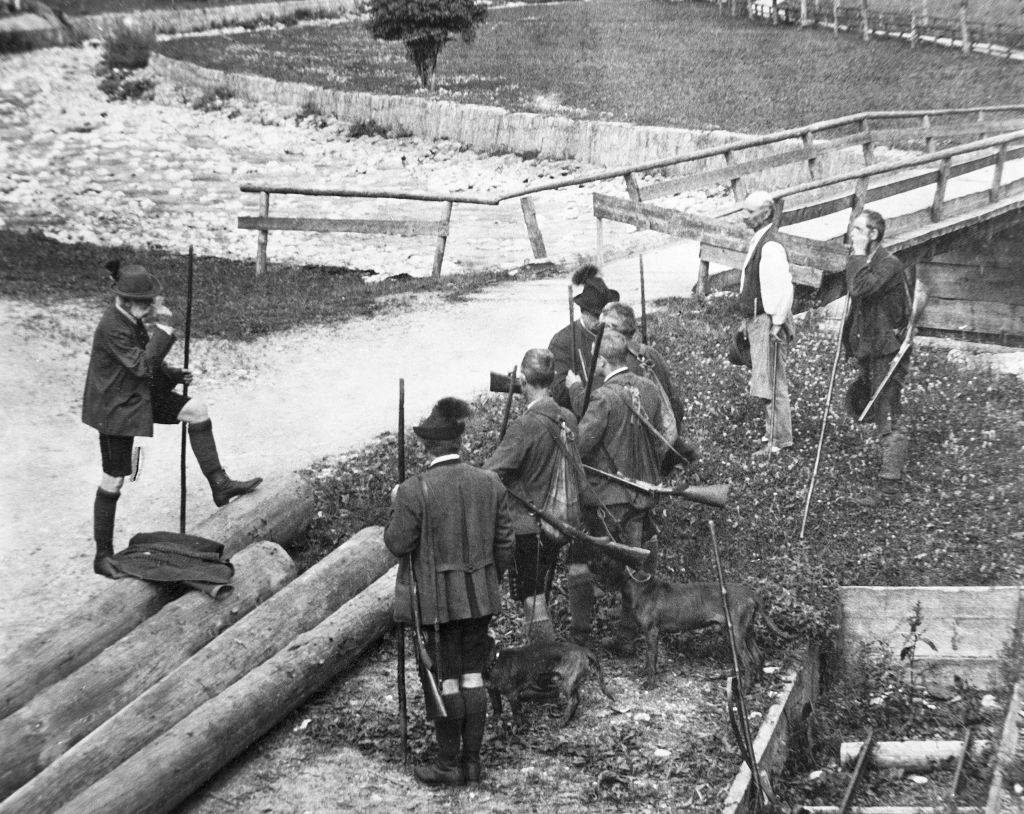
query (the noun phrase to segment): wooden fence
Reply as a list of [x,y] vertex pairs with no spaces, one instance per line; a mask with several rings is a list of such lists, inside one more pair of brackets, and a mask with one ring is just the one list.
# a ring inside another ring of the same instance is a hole
[[[269,233],[278,229],[320,232],[346,232],[433,236],[436,241],[433,276],[441,274],[453,204],[496,206],[504,201],[520,198],[524,221],[535,258],[546,257],[544,241],[536,220],[532,195],[621,177],[631,201],[637,202],[669,196],[684,191],[727,185],[737,200],[745,194],[748,183],[756,183],[758,172],[789,165],[799,165],[811,181],[820,177],[823,158],[838,151],[858,147],[867,166],[873,163],[876,144],[892,145],[934,151],[942,144],[975,139],[997,132],[1024,127],[1024,104],[968,108],[906,111],[871,111],[766,134],[737,139],[727,144],[624,167],[612,168],[536,184],[490,196],[396,190],[315,189],[253,183],[241,186],[241,191],[259,195],[257,215],[238,218],[238,227],[258,231],[256,274],[266,272]],[[441,217],[437,220],[271,217],[271,195],[330,197],[340,199],[368,198],[442,203]],[[641,187],[643,174],[680,173]],[[598,258],[602,253],[602,216],[598,214]]]

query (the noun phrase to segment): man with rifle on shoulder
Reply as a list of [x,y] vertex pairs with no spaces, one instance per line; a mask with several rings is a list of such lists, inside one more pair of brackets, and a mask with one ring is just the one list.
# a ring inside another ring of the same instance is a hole
[[[435,762],[415,768],[416,778],[428,784],[458,786],[481,780],[480,752],[486,723],[487,697],[482,675],[490,647],[488,628],[492,616],[501,611],[499,582],[509,566],[515,541],[505,490],[497,476],[460,461],[461,439],[470,410],[466,402],[451,397],[439,400],[428,417],[414,429],[431,460],[424,471],[398,485],[393,494],[392,513],[384,534],[385,546],[401,560],[396,586],[395,619],[408,626],[420,618],[425,626],[435,675],[440,679],[443,709],[433,710],[438,748]],[[430,677],[421,673],[428,699]]]
[[[550,350],[537,348],[526,351],[521,364],[522,387],[527,406],[525,412],[511,425],[484,467],[498,474],[510,491],[572,526],[580,524],[580,494],[588,488],[576,442],[578,431],[576,418],[571,411],[556,404],[549,391],[555,374],[555,360]],[[516,499],[510,505],[516,541],[510,579],[510,594],[514,600],[524,604],[524,637],[533,640],[551,640],[556,638],[546,601],[552,582],[558,553],[565,540],[563,535]]]
[[[604,381],[585,408],[579,429],[579,448],[583,461],[598,470],[624,476],[629,479],[653,483],[658,480],[660,451],[649,427],[662,424],[662,399],[657,387],[647,379],[629,371],[627,363],[627,343],[622,334],[612,331],[606,334],[601,344],[597,367]],[[585,506],[587,524],[593,534],[607,533],[626,545],[653,549],[645,570],[654,572],[656,561],[656,530],[649,513],[658,501],[657,495],[630,488],[612,480],[596,475],[590,480],[596,505]],[[575,544],[570,550],[567,588],[574,639],[583,643],[591,633],[594,609],[594,580],[586,550]],[[621,616],[617,635],[602,643],[611,649],[627,654],[632,650],[637,629],[629,597],[623,591]],[[583,388],[578,377],[571,373],[566,378],[574,397]]]

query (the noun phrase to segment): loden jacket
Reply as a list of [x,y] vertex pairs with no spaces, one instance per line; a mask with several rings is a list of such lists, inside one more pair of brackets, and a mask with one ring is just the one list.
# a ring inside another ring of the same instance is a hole
[[512,550],[515,540],[504,487],[495,474],[469,465],[452,456],[432,463],[427,469],[399,485],[383,540],[390,552],[401,559],[396,585],[395,621],[413,623],[409,573],[410,559],[416,576],[421,621],[426,625],[499,614],[501,607],[499,580],[511,563]]
[[[565,375],[570,369],[583,378],[587,375],[587,369],[591,363],[595,335],[585,328],[577,319],[570,325],[566,325],[553,336],[548,347],[554,356],[555,376],[550,391],[553,398],[559,406],[572,409],[569,393],[565,383]],[[576,339],[577,356],[573,359],[572,346],[574,332]],[[583,361],[581,368],[580,357]]]
[[870,258],[864,255],[850,255],[845,270],[845,288],[851,299],[849,314],[844,332],[844,344],[848,355],[860,360],[888,356],[896,353],[902,344],[911,313],[911,293],[914,283],[905,272],[902,262],[883,247],[879,247]]

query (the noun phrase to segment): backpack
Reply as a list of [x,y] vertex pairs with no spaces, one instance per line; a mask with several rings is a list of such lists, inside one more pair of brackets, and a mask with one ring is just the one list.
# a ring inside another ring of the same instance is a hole
[[678,426],[671,402],[665,389],[656,374],[653,362],[644,353],[646,346],[640,344],[639,351],[635,354],[639,363],[641,376],[654,384],[657,388],[661,401],[661,409],[659,413],[659,421],[656,428],[670,447],[678,439]]
[[[578,468],[572,464],[580,459],[576,446],[576,435],[570,430],[563,417],[557,419],[558,429],[549,426],[558,449],[554,475],[549,484],[540,509],[571,526],[578,526],[580,521],[580,506]],[[564,534],[542,519],[539,519],[541,530],[545,535],[560,543],[568,542]]]

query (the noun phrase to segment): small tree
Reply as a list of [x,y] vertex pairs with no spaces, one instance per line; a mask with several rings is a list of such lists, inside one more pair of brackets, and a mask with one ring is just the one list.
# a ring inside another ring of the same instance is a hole
[[474,0],[369,0],[370,19],[368,26],[374,38],[389,41],[402,40],[408,57],[414,65],[422,88],[436,89],[436,65],[438,56],[446,43],[457,33],[466,43],[472,42],[475,32],[475,26],[483,20],[486,14],[486,7]]

